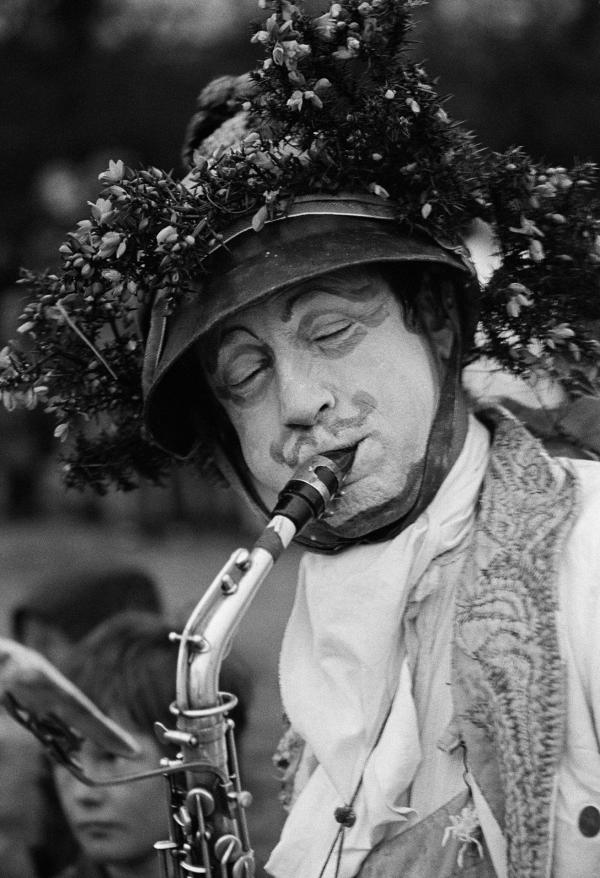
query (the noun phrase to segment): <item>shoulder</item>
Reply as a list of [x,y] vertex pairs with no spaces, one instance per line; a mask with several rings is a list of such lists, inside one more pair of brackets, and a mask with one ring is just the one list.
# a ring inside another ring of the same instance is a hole
[[581,578],[583,583],[595,584],[594,590],[600,592],[600,462],[587,460],[557,459],[554,463],[573,475],[576,482],[576,506],[571,529],[567,538],[561,558],[561,562],[577,571],[577,579]]
[[570,655],[586,688],[590,685],[600,669],[600,655],[597,648],[598,631],[600,627],[600,462],[568,459],[557,461],[576,476],[578,501],[572,526],[558,557],[558,575],[559,603]]
[[589,547],[592,551],[592,557],[600,561],[600,532],[599,528],[600,516],[600,462],[590,460],[562,459],[557,459],[556,464],[571,472],[575,477],[577,485],[577,509],[571,533],[567,542],[567,550],[576,551]]
[[557,458],[557,462],[561,463],[564,467],[572,470],[580,481],[585,494],[591,496],[600,494],[600,461],[586,459],[564,458]]

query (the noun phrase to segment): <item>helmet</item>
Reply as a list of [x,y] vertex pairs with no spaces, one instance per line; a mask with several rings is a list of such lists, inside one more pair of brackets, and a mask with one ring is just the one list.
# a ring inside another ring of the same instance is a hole
[[216,324],[247,306],[259,303],[302,281],[343,268],[364,264],[417,265],[440,271],[456,282],[464,338],[471,338],[475,323],[479,289],[472,266],[464,249],[442,245],[422,231],[403,232],[396,222],[392,207],[373,197],[358,195],[321,195],[297,197],[286,216],[266,223],[259,232],[253,231],[250,217],[245,217],[225,233],[220,245],[207,259],[206,273],[194,296],[171,313],[160,302],[156,302],[149,315],[143,373],[146,424],[154,439],[168,452],[180,457],[188,457],[200,441],[205,447],[219,441],[215,433],[215,404],[198,375],[198,366],[191,361],[190,352]]
[[[304,280],[356,265],[418,266],[451,281],[460,318],[460,337],[443,388],[429,439],[423,485],[409,516],[367,536],[361,541],[385,540],[407,526],[431,500],[450,466],[448,452],[455,419],[456,394],[460,379],[462,342],[471,340],[476,322],[479,287],[471,261],[463,247],[443,245],[421,230],[401,230],[391,206],[366,195],[298,196],[285,216],[266,223],[256,232],[247,216],[223,234],[220,244],[207,258],[206,273],[193,298],[172,312],[156,301],[149,316],[143,374],[145,423],[157,443],[174,456],[185,457],[197,454],[203,462],[209,459],[232,486],[243,493],[253,509],[264,519],[268,512],[252,480],[234,430],[203,379],[194,348],[202,343],[203,337],[222,320],[250,305],[257,304]],[[316,522],[297,541],[317,551],[336,552],[355,542],[333,532],[326,524]]]

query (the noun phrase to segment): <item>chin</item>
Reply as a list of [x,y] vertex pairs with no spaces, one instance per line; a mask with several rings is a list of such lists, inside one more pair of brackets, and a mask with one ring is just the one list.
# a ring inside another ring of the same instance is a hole
[[409,512],[412,504],[408,499],[401,496],[392,498],[375,503],[354,512],[350,510],[346,513],[341,509],[327,518],[325,522],[330,529],[341,536],[349,538],[357,538],[365,536],[372,532],[391,524],[400,519]]
[[338,535],[349,538],[360,538],[400,520],[410,512],[418,495],[423,475],[423,462],[419,461],[412,466],[407,474],[401,480],[397,491],[390,495],[390,481],[382,488],[382,477],[377,478],[378,484],[370,486],[359,481],[347,487],[345,496],[336,501],[335,506],[330,515],[325,520],[326,525]]

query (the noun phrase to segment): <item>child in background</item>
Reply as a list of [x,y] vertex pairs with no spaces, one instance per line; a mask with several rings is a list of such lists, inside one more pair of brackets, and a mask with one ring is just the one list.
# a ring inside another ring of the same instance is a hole
[[[65,668],[67,674],[101,709],[135,737],[142,750],[135,759],[126,759],[102,750],[88,740],[84,743],[80,756],[85,773],[92,777],[108,778],[159,768],[161,756],[170,755],[160,745],[153,732],[153,723],[158,720],[168,726],[173,726],[173,716],[168,712],[175,693],[177,647],[168,640],[170,628],[159,617],[142,613],[125,613],[106,621],[80,643],[72,652]],[[55,766],[54,775],[60,802],[81,850],[79,859],[61,874],[61,878],[152,878],[159,875],[158,862],[153,846],[155,841],[168,836],[165,783],[162,777],[120,785],[93,788],[80,783],[63,767]]]
[[[97,628],[72,651],[65,670],[71,680],[107,714],[135,737],[142,750],[134,760],[117,757],[86,740],[79,754],[85,773],[94,778],[110,778],[159,768],[161,757],[174,756],[175,750],[160,745],[154,734],[154,723],[158,721],[171,728],[175,725],[168,707],[175,698],[177,647],[167,638],[172,628],[159,618],[150,614],[130,612],[113,617]],[[121,785],[91,788],[76,780],[64,767],[55,766],[54,775],[59,798],[68,821],[81,849],[81,854],[74,864],[61,873],[62,878],[159,878],[158,858],[153,849],[154,842],[168,837],[166,790],[164,778],[158,777]],[[222,687],[235,689],[241,678],[224,669]],[[231,713],[238,731],[244,726],[244,714]]]
[[162,613],[162,602],[158,586],[146,572],[136,567],[120,566],[95,569],[76,569],[62,575],[41,580],[25,599],[13,609],[11,621],[12,637],[29,648],[35,649],[60,669],[73,646],[104,620],[125,610],[142,610],[158,614]]
[[[150,575],[140,568],[126,567],[75,570],[63,576],[42,580],[26,599],[13,609],[11,620],[11,636],[20,643],[39,652],[62,671],[74,646],[104,621],[125,611],[141,611],[161,616],[163,609],[163,603],[158,585]],[[234,649],[226,658],[222,672],[222,688],[236,693],[240,701],[232,713],[239,737],[245,728],[247,709],[251,692],[251,680],[244,660]]]
[[[162,602],[158,585],[150,575],[136,565],[73,568],[62,574],[42,578],[13,609],[10,620],[10,634],[15,640],[39,652],[61,670],[73,647],[98,624],[124,610],[143,610],[158,614],[162,613]],[[78,850],[57,803],[55,789],[45,760],[36,741],[14,723],[13,719],[0,710],[0,855],[2,878],[50,878],[72,861]]]
[[[42,578],[13,608],[9,622],[11,636],[24,645],[36,650],[60,668],[74,645],[99,623],[124,609],[142,609],[160,614],[162,605],[158,584],[142,569],[131,565],[73,568],[62,574]],[[77,849],[59,808],[50,774],[37,742],[14,722],[4,711],[0,709],[0,858],[2,878],[50,878],[72,860]]]

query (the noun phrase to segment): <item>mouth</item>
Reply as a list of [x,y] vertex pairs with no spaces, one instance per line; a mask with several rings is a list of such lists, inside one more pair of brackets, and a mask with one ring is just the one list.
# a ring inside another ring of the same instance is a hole
[[330,458],[343,471],[343,478],[341,486],[341,490],[337,492],[334,499],[339,500],[347,487],[354,483],[357,479],[354,477],[352,472],[355,465],[356,455],[363,440],[361,439],[352,444],[338,448],[322,452],[325,456]]
[[96,835],[106,835],[113,831],[116,825],[116,824],[108,822],[91,821],[79,823],[76,826],[77,831],[81,833]]
[[347,477],[353,465],[358,445],[358,442],[356,444],[324,452],[324,456],[333,461],[342,472],[344,479]]

